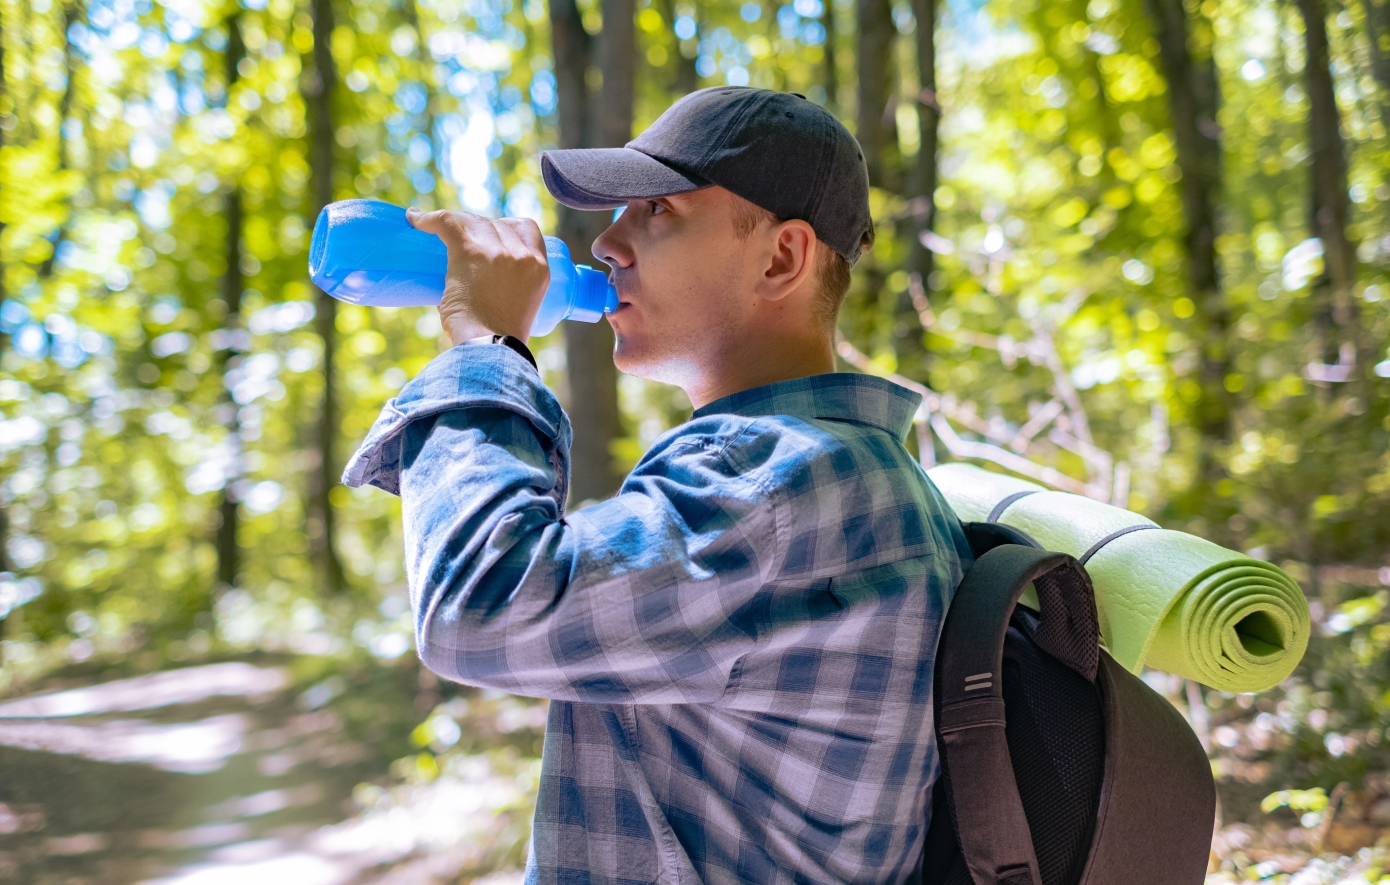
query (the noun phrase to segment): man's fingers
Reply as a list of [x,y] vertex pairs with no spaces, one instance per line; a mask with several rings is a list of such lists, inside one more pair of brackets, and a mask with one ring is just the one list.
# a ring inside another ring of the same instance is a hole
[[509,219],[504,218],[493,221],[494,229],[503,252],[517,257],[524,250],[524,243],[511,224]]
[[546,254],[546,248],[543,235],[538,224],[533,219],[525,218],[507,218],[500,221],[531,251]]
[[504,250],[517,259],[545,260],[546,250],[543,237],[537,224],[532,219],[516,218],[502,218],[493,222],[500,238]]
[[416,229],[436,235],[449,247],[468,247],[483,254],[528,253],[545,256],[546,249],[540,228],[533,219],[515,218],[491,219],[465,212],[442,210],[427,212],[412,207],[407,209],[407,219]]
[[463,212],[410,210],[406,217],[416,229],[439,236],[449,251],[446,284],[439,310],[443,324],[454,344],[480,334],[479,329],[526,338],[545,289],[548,275],[544,242],[538,226],[529,219],[492,219]]
[[489,218],[464,212],[460,212],[455,214],[462,225],[464,236],[482,250],[489,254],[497,254],[502,244],[497,228],[496,222]]
[[460,216],[465,214],[446,210],[438,210],[430,212],[423,212],[411,206],[407,211],[407,220],[418,230],[436,235],[450,250],[467,245],[470,237]]
[[490,220],[470,213],[446,210],[423,212],[411,206],[407,211],[407,219],[416,229],[436,235],[449,247],[461,247],[467,245],[481,246],[490,249],[496,245],[497,237]]

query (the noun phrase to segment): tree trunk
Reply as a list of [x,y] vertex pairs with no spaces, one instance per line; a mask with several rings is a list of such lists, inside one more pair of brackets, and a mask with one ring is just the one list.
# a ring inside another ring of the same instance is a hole
[[590,119],[594,127],[593,138],[596,147],[619,147],[631,140],[634,112],[635,66],[636,45],[634,0],[602,0],[603,28],[596,40],[594,59],[602,75],[602,88],[590,96],[592,112]]
[[[66,122],[71,113],[75,89],[76,72],[82,64],[77,54],[79,49],[72,43],[70,32],[73,25],[85,17],[79,0],[71,0],[63,4],[63,26],[65,82],[63,94],[60,100],[57,157],[59,170],[67,170],[69,165]],[[37,274],[42,281],[50,278],[54,271],[59,248],[67,237],[67,226],[71,219],[71,208],[66,206],[66,216],[60,225],[50,253],[40,264]]]
[[1363,368],[1367,354],[1359,345],[1358,310],[1353,296],[1357,273],[1355,245],[1349,237],[1348,226],[1351,214],[1345,150],[1331,69],[1325,18],[1326,10],[1321,0],[1299,0],[1298,5],[1304,21],[1306,45],[1305,82],[1310,105],[1309,120],[1310,176],[1310,227],[1321,240],[1324,251],[1324,273],[1314,284],[1319,316],[1316,322],[1324,362],[1337,363],[1341,343],[1355,344]]
[[[8,533],[8,515],[3,501],[0,501],[0,572],[10,572],[10,564],[7,551]],[[0,17],[0,100],[6,98],[8,93],[5,64],[5,31],[3,17]],[[8,297],[8,292],[6,275],[7,269],[3,249],[0,249],[0,304]],[[0,640],[9,632],[8,616],[0,619]],[[2,357],[9,342],[6,334],[0,332],[0,357]],[[6,132],[4,128],[0,126],[0,149],[4,149]],[[0,219],[0,244],[7,224]],[[0,107],[4,106],[4,102],[0,101]]]
[[[241,311],[241,293],[243,288],[241,238],[243,223],[242,193],[237,182],[231,181],[225,197],[224,214],[227,230],[224,253],[226,268],[224,273],[222,299],[225,305],[224,329],[228,334],[219,357],[219,372],[223,380],[223,392],[219,406],[228,449],[228,465],[219,503],[215,543],[218,559],[216,592],[236,586],[240,565],[237,537],[239,529],[239,482],[242,477],[242,444],[237,404],[232,396],[226,377],[242,361],[241,346],[238,336],[242,326]],[[238,65],[245,56],[245,47],[240,27],[240,11],[230,14],[227,20],[228,41],[225,58],[225,78],[228,101],[232,87],[239,78]],[[213,598],[208,599],[208,609],[212,608]]]
[[[635,36],[633,0],[603,0],[603,29],[590,53],[590,42],[572,0],[552,0],[552,25],[560,106],[561,146],[619,147],[630,140],[633,116]],[[604,498],[616,491],[622,479],[614,464],[610,444],[623,434],[617,400],[617,372],[612,360],[614,341],[612,328],[604,321],[596,324],[568,323],[564,325],[571,418],[574,434],[570,499],[574,502]],[[567,210],[561,214],[561,233],[577,262],[586,261],[593,241],[610,222],[606,213],[578,213]],[[602,76],[602,88],[590,94],[584,85],[591,56]]]
[[[322,360],[323,391],[319,413],[312,429],[306,502],[307,530],[311,556],[320,590],[326,594],[336,593],[345,587],[342,567],[335,548],[334,516],[330,494],[337,481],[335,446],[337,431],[337,411],[335,370],[336,324],[336,301],[315,286],[315,327],[323,347]],[[312,204],[311,225],[321,209],[333,200],[334,138],[333,96],[337,85],[336,69],[331,50],[331,37],[335,26],[332,0],[310,0],[314,43],[310,68],[303,81],[309,120],[310,164],[312,171]]]
[[66,134],[62,131],[63,125],[71,114],[75,92],[75,75],[82,62],[78,55],[78,48],[73,44],[70,33],[73,25],[85,19],[85,11],[81,0],[69,0],[63,4],[63,28],[65,81],[59,109],[60,141],[59,167],[64,169],[68,168]]
[[[695,90],[698,83],[698,73],[696,69],[697,53],[695,49],[699,34],[690,40],[682,40],[677,36],[675,59],[676,68],[671,90],[675,97],[681,97]],[[675,0],[662,0],[661,12],[674,30],[677,14]]]
[[858,80],[856,119],[856,135],[864,154],[871,185],[894,190],[897,173],[896,124],[891,106],[894,95],[893,43],[896,32],[892,18],[891,0],[858,0],[858,27],[856,60]]
[[[1233,403],[1224,381],[1229,370],[1228,343],[1230,318],[1221,287],[1216,243],[1218,225],[1216,205],[1222,190],[1221,132],[1216,122],[1220,99],[1218,75],[1209,41],[1192,41],[1188,18],[1182,0],[1147,0],[1167,85],[1167,95],[1181,173],[1181,199],[1184,211],[1187,290],[1196,308],[1196,321],[1201,337],[1200,381],[1202,393],[1196,408],[1196,424],[1202,441],[1198,460],[1202,499],[1214,500],[1208,490],[1226,475],[1218,454],[1230,438]],[[1204,20],[1193,20],[1209,30],[1210,25]],[[1198,50],[1195,44],[1206,42],[1206,49]]]
[[[673,96],[681,97],[695,91],[698,87],[697,55],[686,56],[683,44],[678,50],[677,67],[673,85]],[[681,41],[682,44],[696,42],[692,41]]]
[[[560,149],[574,149],[586,146],[588,107],[586,76],[592,54],[590,37],[583,27],[580,13],[575,0],[550,0],[551,35],[557,86],[557,108],[559,120],[558,145]],[[561,206],[562,215],[573,211]]]
[[[896,32],[891,16],[891,0],[857,0],[856,91],[856,137],[860,145],[871,185],[886,190],[897,190],[899,183],[895,116],[892,108],[894,93],[893,43]],[[859,287],[850,296],[876,315],[880,308],[887,272],[883,263],[871,252],[860,259]],[[871,342],[870,347],[877,347],[880,342]]]
[[[8,516],[4,506],[0,504],[0,573],[10,573],[10,565],[5,545],[8,538]],[[12,612],[7,612],[4,616],[0,616],[0,639],[4,639],[12,626],[9,622],[9,618]]]
[[[6,36],[3,17],[0,17],[0,108],[4,107],[8,102],[4,101],[9,94],[5,63],[5,40]],[[8,291],[6,275],[7,266],[4,260],[4,253],[0,250],[0,303],[8,297]],[[6,140],[7,130],[0,125],[0,149],[4,148]],[[9,336],[0,333],[0,355],[3,355],[4,347]],[[4,536],[0,533],[0,561],[5,556],[4,549]],[[3,242],[3,234],[7,225],[4,220],[0,218],[0,242]]]
[[34,33],[36,29],[34,20],[37,15],[33,3],[23,3],[19,5],[18,32],[15,61],[12,67],[19,71],[27,71],[26,75],[16,76],[11,97],[15,113],[15,124],[12,135],[15,142],[27,145],[38,137],[32,113],[19,113],[20,109],[31,110],[36,104],[36,96],[34,71],[36,56],[39,50],[32,42],[25,39],[25,35]]
[[[934,267],[934,253],[922,244],[920,234],[934,230],[935,212],[934,198],[938,177],[937,155],[939,122],[941,110],[937,94],[935,63],[936,0],[914,0],[913,9],[916,22],[916,45],[919,89],[915,102],[919,121],[919,147],[907,192],[909,216],[905,224],[908,237],[908,270],[920,278],[923,292],[930,293],[929,283]],[[899,371],[908,377],[926,381],[928,368],[923,330],[910,288],[899,295],[894,328],[895,350],[898,356]]]
[[221,373],[224,380],[224,390],[221,407],[229,452],[228,469],[218,508],[220,516],[215,541],[218,557],[218,586],[230,588],[236,586],[240,565],[240,558],[237,538],[239,527],[239,484],[243,471],[243,449],[237,405],[226,382],[228,372],[236,368],[242,360],[241,343],[238,339],[243,326],[241,312],[242,273],[240,267],[242,256],[240,237],[243,219],[242,192],[235,183],[226,197],[225,216],[228,231],[225,250],[226,268],[223,280],[223,299],[226,305],[224,328],[229,334],[221,358]]
[[[4,106],[4,100],[8,95],[8,86],[6,78],[5,57],[5,33],[3,17],[0,17],[0,107]],[[4,261],[4,253],[0,250],[0,302],[4,301],[8,296],[6,273],[7,266]],[[0,125],[0,149],[4,148],[6,139],[6,129]],[[3,234],[7,223],[0,218],[0,242],[3,242]],[[4,557],[4,537],[0,534],[0,557]],[[6,344],[6,335],[0,332],[0,345]],[[3,346],[0,346],[0,355],[3,355]]]
[[1390,134],[1390,57],[1381,49],[1379,41],[1383,29],[1390,26],[1381,18],[1382,12],[1376,6],[1374,0],[1362,0],[1369,57],[1373,75],[1379,87],[1380,93],[1378,105],[1383,128]]
[[[574,0],[550,0],[551,36],[557,86],[558,148],[566,150],[589,146],[587,119],[589,115],[586,75],[592,55],[591,39],[583,27],[580,13]],[[567,245],[574,260],[582,262],[589,252],[585,214],[561,205],[558,209],[557,234]]]
[[840,84],[837,58],[838,38],[834,0],[823,0],[820,21],[825,30],[824,56],[821,68],[821,84],[826,94],[826,107],[833,113],[838,113]]

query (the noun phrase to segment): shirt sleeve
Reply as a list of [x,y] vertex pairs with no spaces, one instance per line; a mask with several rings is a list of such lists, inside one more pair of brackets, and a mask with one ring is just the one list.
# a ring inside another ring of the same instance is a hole
[[385,410],[344,474],[348,485],[373,484],[402,496],[407,566],[419,653],[426,666],[448,679],[525,695],[586,702],[645,703],[709,702],[722,695],[737,659],[751,649],[767,606],[766,590],[781,536],[777,503],[760,478],[776,447],[730,445],[746,429],[746,422],[713,422],[660,443],[639,463],[615,497],[566,517],[564,510],[570,436],[568,420],[528,363],[507,349],[474,347],[453,349],[431,363]]

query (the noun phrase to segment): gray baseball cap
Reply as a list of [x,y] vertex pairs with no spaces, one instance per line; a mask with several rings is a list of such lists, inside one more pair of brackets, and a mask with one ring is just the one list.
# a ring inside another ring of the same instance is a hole
[[800,219],[809,223],[819,238],[852,264],[874,239],[868,199],[869,184],[866,166],[857,141],[831,113],[798,94],[753,88],[724,86],[695,91],[673,104],[642,134],[622,148],[551,150],[541,154],[543,181],[559,203],[580,210],[610,210],[634,200],[686,193],[715,184],[784,219]]

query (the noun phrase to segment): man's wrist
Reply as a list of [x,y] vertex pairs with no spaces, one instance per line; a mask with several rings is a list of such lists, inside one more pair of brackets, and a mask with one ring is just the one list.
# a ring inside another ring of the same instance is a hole
[[445,332],[453,346],[458,346],[464,343],[486,335],[494,334],[493,330],[485,326],[481,322],[457,316],[453,316],[443,320]]

